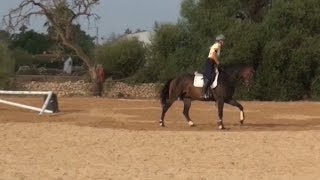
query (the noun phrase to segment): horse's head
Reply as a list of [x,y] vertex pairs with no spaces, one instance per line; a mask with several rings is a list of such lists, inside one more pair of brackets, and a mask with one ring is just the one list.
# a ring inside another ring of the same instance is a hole
[[252,87],[254,78],[255,70],[252,66],[246,66],[240,71],[239,75],[241,79],[242,79],[244,84],[248,89]]
[[246,66],[246,68],[245,66],[241,72],[240,71],[240,76],[243,80],[245,86],[249,89],[253,84],[254,77],[255,71],[253,67],[251,66]]

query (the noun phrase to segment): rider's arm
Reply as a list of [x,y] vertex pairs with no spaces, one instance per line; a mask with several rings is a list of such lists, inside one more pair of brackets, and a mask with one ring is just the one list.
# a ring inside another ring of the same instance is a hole
[[216,51],[214,51],[209,58],[213,60],[218,66],[220,63],[218,59],[218,55],[217,55]]

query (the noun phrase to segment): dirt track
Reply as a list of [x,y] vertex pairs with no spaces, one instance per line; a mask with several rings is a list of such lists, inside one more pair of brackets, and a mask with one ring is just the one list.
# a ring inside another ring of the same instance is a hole
[[[239,127],[239,113],[236,108],[225,105],[225,125],[230,130],[218,131],[216,125],[216,109],[213,103],[193,102],[190,115],[197,127],[192,128],[188,127],[182,114],[182,102],[176,102],[167,114],[166,121],[167,128],[160,128],[158,124],[160,113],[159,102],[155,100],[137,101],[85,98],[60,98],[59,103],[63,113],[53,116],[39,116],[35,113],[0,104],[0,179],[171,179],[320,179],[320,103],[302,102],[279,103],[265,102],[241,102],[245,108],[246,117],[245,126]],[[41,106],[41,100],[34,98],[16,98],[10,100]]]

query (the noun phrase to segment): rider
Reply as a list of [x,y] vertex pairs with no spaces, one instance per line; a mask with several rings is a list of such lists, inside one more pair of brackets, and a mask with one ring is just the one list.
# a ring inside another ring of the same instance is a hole
[[216,37],[216,41],[215,42],[210,48],[209,54],[205,64],[204,73],[204,85],[202,91],[202,98],[209,98],[208,91],[208,89],[213,82],[212,82],[215,77],[216,73],[215,73],[220,63],[218,58],[220,55],[221,48],[223,47],[225,38],[223,34],[221,34]]

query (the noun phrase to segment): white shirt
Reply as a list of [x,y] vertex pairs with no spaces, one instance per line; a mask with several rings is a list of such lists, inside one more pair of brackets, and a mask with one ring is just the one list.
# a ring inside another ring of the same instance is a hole
[[210,48],[210,51],[208,57],[211,58],[213,54],[213,53],[217,53],[217,56],[220,56],[221,46],[222,45],[218,42],[214,43]]

